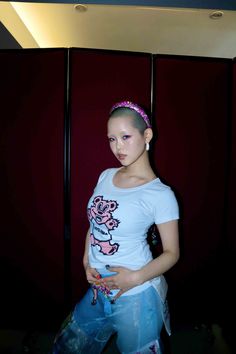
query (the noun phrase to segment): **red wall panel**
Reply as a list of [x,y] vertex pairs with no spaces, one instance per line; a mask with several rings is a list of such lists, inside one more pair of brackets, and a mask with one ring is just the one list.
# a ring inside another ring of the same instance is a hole
[[56,315],[63,302],[63,234],[64,230],[63,211],[63,159],[64,95],[65,79],[64,81],[65,55],[63,50],[48,51],[44,50],[36,51],[21,50],[0,52],[0,95],[1,99],[0,112],[0,153],[1,167],[0,182],[1,244],[0,251],[2,279],[1,294],[4,300],[1,304],[1,320],[6,325],[5,315],[11,322],[14,315],[14,326],[25,321],[44,319],[48,314],[47,323],[51,321],[50,314]]
[[232,114],[231,133],[230,140],[231,144],[230,149],[231,147],[230,156],[230,176],[228,194],[229,201],[228,220],[228,226],[229,246],[234,255],[236,254],[236,234],[235,230],[236,210],[235,204],[236,198],[236,183],[235,185],[236,177],[236,59],[233,63],[232,78]]
[[[63,163],[64,153],[64,110],[66,82],[65,77],[67,50],[44,50],[0,51],[0,158],[1,168],[0,181],[1,245],[0,249],[2,292],[1,322],[6,322],[14,312],[15,323],[48,317],[49,322],[62,314],[64,289],[64,243],[63,239],[64,221]],[[168,274],[170,285],[178,290],[172,294],[180,297],[197,302],[199,309],[207,297],[209,306],[213,292],[208,292],[209,288],[216,290],[218,277],[223,276],[225,257],[222,253],[226,241],[235,250],[234,216],[235,144],[235,95],[236,70],[234,65],[233,111],[231,155],[230,183],[227,187],[229,167],[229,108],[231,63],[227,60],[162,56],[156,56],[154,62],[154,127],[157,131],[157,140],[154,144],[153,157],[159,176],[175,190],[180,206],[181,261]],[[67,215],[71,215],[71,254],[67,253],[66,266],[71,265],[72,281],[72,299],[75,303],[87,287],[82,261],[85,236],[88,226],[86,206],[101,171],[106,168],[118,165],[109,148],[106,136],[106,124],[109,110],[114,102],[129,98],[149,109],[151,98],[151,56],[147,54],[78,49],[70,49],[70,81],[69,106],[71,137],[71,158],[68,162],[71,175],[70,191]],[[226,232],[227,228],[225,223],[227,192],[228,190],[228,239]],[[66,273],[66,282],[69,293],[70,274]],[[179,311],[184,309],[179,302]]]
[[227,237],[224,244],[225,254],[225,258],[220,259],[222,267],[222,274],[221,278],[224,282],[222,299],[224,304],[222,325],[225,335],[233,349],[235,346],[235,326],[232,325],[236,314],[235,300],[236,296],[236,292],[234,284],[235,282],[236,256],[236,234],[235,230],[236,210],[235,204],[236,198],[236,120],[236,60],[232,61],[231,81],[232,85],[232,92],[230,96],[231,102],[231,120],[229,126],[228,142],[229,148],[229,177],[227,181],[227,199],[226,218],[225,233]]
[[92,50],[78,50],[74,49],[71,53],[71,174],[71,219],[72,241],[72,283],[73,301],[77,301],[79,297],[87,286],[82,263],[85,236],[88,226],[86,211],[87,202],[97,181],[98,176],[103,169],[110,167],[119,166],[109,149],[106,133],[106,124],[110,108],[115,102],[126,99],[132,100],[150,109],[151,63],[150,55]]
[[[228,134],[230,83],[229,74],[230,62],[226,60],[156,56],[155,61],[155,119],[158,136],[155,148],[155,161],[160,177],[170,185],[176,193],[180,207],[180,231],[181,257],[179,262],[168,274],[170,282],[184,303],[189,303],[191,310],[203,312],[213,302],[211,288],[217,291],[217,281],[220,269],[224,261],[222,257],[222,245],[226,238],[225,229],[225,204],[228,152]],[[183,304],[179,307],[179,311],[188,311],[187,307]]]

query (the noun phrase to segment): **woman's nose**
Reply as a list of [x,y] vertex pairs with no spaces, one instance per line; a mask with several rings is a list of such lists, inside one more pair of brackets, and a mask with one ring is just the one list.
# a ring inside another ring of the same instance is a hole
[[119,140],[117,140],[117,145],[116,143],[117,150],[120,150],[122,146],[122,142]]

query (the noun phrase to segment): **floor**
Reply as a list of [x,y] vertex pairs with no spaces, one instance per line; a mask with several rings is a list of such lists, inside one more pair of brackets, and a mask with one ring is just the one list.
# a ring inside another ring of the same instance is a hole
[[[166,344],[166,354],[233,354],[233,350],[226,341],[223,336],[221,327],[217,324],[213,324],[210,326],[203,325],[192,327],[194,326],[183,326],[175,330],[171,337],[165,338]],[[0,354],[49,354],[55,333],[47,331],[47,332],[40,331],[8,330],[0,330]],[[115,345],[115,340],[112,339],[103,354],[117,354],[119,353]]]

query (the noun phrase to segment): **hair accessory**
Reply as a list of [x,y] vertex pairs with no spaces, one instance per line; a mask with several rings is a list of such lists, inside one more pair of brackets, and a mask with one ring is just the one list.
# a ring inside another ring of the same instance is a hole
[[150,147],[149,143],[147,141],[146,146],[146,151],[149,151]]
[[148,128],[152,128],[151,127],[150,121],[147,115],[141,107],[136,104],[131,102],[132,101],[121,101],[112,106],[110,113],[110,114],[114,113],[112,112],[118,108],[128,108],[137,112],[142,118],[145,122]]

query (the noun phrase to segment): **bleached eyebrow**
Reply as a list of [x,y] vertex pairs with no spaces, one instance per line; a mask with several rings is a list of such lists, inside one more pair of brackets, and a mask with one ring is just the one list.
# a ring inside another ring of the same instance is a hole
[[[120,131],[117,135],[129,135],[131,134],[129,131],[129,133],[126,131]],[[111,134],[109,134],[108,132],[107,136],[113,135],[111,136],[116,136],[116,135],[116,134],[109,133]]]

